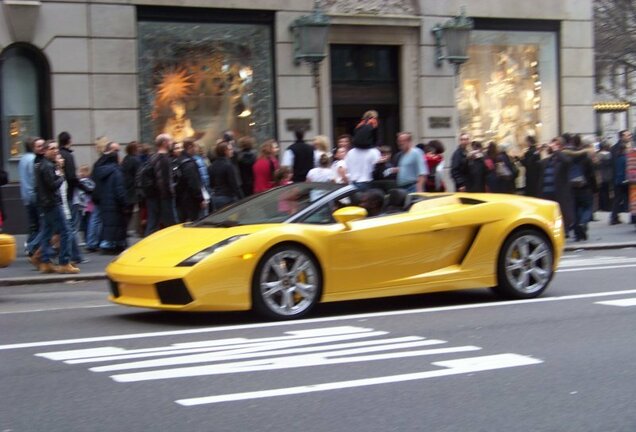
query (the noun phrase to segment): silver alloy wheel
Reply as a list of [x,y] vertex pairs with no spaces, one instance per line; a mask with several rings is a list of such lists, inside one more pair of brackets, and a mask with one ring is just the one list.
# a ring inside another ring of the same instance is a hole
[[262,267],[259,284],[261,298],[266,306],[275,314],[281,316],[292,316],[300,314],[312,306],[317,299],[318,291],[318,269],[313,259],[304,252],[297,249],[290,249],[278,252],[268,258]]
[[525,294],[532,294],[542,290],[547,285],[551,278],[552,273],[553,259],[552,250],[544,237],[533,233],[529,233],[516,238],[510,245],[505,254],[505,274],[510,286],[519,292]]

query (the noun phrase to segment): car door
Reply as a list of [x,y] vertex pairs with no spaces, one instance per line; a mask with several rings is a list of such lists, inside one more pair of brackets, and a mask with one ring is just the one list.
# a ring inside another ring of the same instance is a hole
[[350,223],[350,229],[342,228],[334,231],[328,238],[329,262],[329,291],[336,296],[348,292],[417,286],[427,279],[431,272],[456,264],[460,261],[470,235],[467,228],[456,230],[449,226],[448,219],[441,211],[429,211],[420,213],[401,213],[364,219]]

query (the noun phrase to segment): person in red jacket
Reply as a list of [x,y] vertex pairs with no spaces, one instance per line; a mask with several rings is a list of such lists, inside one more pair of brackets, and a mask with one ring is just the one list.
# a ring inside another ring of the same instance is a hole
[[444,158],[443,155],[445,148],[441,141],[437,140],[432,140],[425,145],[425,161],[428,165],[429,173],[425,185],[425,190],[429,192],[445,192],[445,187],[441,179],[441,173],[436,172],[441,163],[441,168],[443,168],[443,162]]
[[266,141],[261,145],[258,158],[252,167],[253,173],[253,187],[254,193],[259,193],[270,189],[275,186],[274,179],[274,173],[278,170],[279,166],[278,160],[276,158],[278,147],[276,140],[271,139]]

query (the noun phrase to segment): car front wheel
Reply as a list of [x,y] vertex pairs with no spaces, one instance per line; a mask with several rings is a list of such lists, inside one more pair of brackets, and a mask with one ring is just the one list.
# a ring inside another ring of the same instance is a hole
[[322,282],[319,266],[315,259],[307,250],[295,245],[281,245],[270,250],[264,255],[256,269],[253,279],[253,304],[256,311],[269,318],[280,319],[293,319],[306,315],[313,308],[320,298]]
[[492,289],[502,297],[512,299],[525,299],[539,296],[547,287],[553,275],[553,254],[552,245],[544,234],[536,230],[526,229],[514,233],[505,241],[499,255],[497,272],[498,285]]

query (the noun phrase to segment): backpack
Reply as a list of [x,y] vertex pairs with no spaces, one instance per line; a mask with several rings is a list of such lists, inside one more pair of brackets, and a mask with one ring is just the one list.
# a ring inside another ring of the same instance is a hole
[[587,182],[583,168],[581,160],[575,162],[570,165],[569,174],[569,183],[571,187],[576,188],[582,188],[587,186]]
[[136,173],[135,178],[135,188],[140,199],[144,199],[150,196],[153,196],[156,192],[156,185],[155,187],[156,180],[155,175],[154,168],[150,160],[140,167]]
[[185,186],[182,184],[184,181],[184,175],[182,166],[187,162],[192,159],[186,158],[185,159],[174,162],[172,166],[172,179],[175,190],[180,190]]

